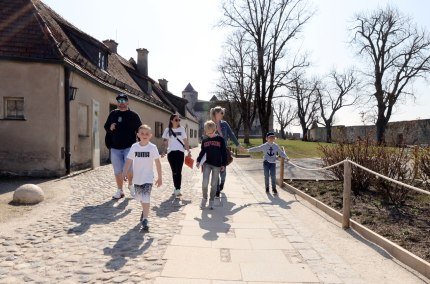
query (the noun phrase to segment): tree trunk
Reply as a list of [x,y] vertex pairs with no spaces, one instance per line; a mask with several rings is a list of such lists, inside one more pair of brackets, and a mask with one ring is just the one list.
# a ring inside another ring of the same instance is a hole
[[384,136],[387,124],[386,119],[383,117],[378,116],[378,118],[376,124],[376,138],[378,145],[383,145],[385,142],[385,138]]
[[302,130],[303,134],[302,141],[308,141],[308,139],[307,130],[308,130],[306,126],[304,125],[302,125]]
[[285,132],[284,127],[281,127],[281,131],[280,129],[282,139],[286,140],[284,139],[286,139],[286,135]]
[[325,130],[326,128],[326,141],[327,143],[331,143],[332,141],[332,136],[331,125],[326,125]]

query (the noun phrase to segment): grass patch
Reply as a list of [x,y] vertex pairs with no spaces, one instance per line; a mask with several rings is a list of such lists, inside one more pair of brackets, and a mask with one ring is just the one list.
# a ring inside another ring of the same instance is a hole
[[[299,140],[289,140],[277,139],[275,143],[276,143],[280,146],[285,148],[286,154],[291,158],[320,158],[323,152],[319,151],[319,146],[322,145],[327,146],[336,145],[328,143],[320,142],[307,142]],[[254,147],[262,144],[262,141],[259,137],[254,139],[250,139],[250,144],[244,144],[243,139],[240,139],[240,143],[246,148]],[[262,158],[262,153],[249,153],[255,158]]]

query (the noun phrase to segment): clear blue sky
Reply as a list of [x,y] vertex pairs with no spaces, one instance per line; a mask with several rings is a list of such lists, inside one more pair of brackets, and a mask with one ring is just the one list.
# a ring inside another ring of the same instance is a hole
[[[100,40],[113,39],[119,43],[118,53],[127,59],[131,57],[136,58],[136,48],[145,48],[149,50],[149,75],[156,80],[165,77],[169,82],[169,90],[179,96],[189,81],[199,93],[199,99],[207,100],[213,95],[217,78],[216,67],[222,52],[222,46],[227,30],[215,26],[222,15],[220,0],[158,0],[154,1],[144,0],[76,0],[72,1],[42,0],[70,22],[85,32]],[[390,3],[414,19],[418,25],[424,27],[430,32],[430,1],[416,0],[308,0],[318,11],[304,29],[303,37],[297,44],[310,53],[314,66],[313,71],[317,73],[325,73],[334,68],[343,68],[353,64],[354,53],[347,43],[350,37],[347,29],[354,14],[364,10],[370,10]],[[416,102],[402,103],[392,117],[392,121],[430,118],[430,81],[423,81],[415,83]],[[357,110],[350,108],[338,113],[336,124],[354,125],[361,124]],[[295,126],[292,131],[299,131]]]

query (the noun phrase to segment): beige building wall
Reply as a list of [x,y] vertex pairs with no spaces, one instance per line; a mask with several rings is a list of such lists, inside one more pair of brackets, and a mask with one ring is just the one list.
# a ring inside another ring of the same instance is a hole
[[[105,131],[103,127],[106,121],[112,107],[116,106],[116,96],[120,91],[113,90],[103,85],[82,77],[74,72],[71,78],[71,84],[78,88],[76,99],[71,104],[71,141],[72,163],[72,168],[79,168],[86,167],[91,164],[92,154],[91,149],[93,126],[93,113],[92,104],[93,100],[97,101],[100,105],[99,124],[99,137],[100,157],[102,163],[108,159],[109,152],[104,143]],[[162,145],[162,138],[155,138],[155,122],[167,122],[169,118],[170,114],[167,110],[151,105],[147,103],[135,96],[129,95],[129,107],[139,115],[143,124],[148,124],[153,130],[154,136],[151,141],[159,147]],[[88,135],[82,134],[82,124],[88,123]],[[88,111],[88,119],[82,116],[86,108]]]
[[[92,155],[91,151],[92,139],[91,134],[93,130],[92,125],[93,120],[92,113],[92,100],[97,101],[100,105],[99,125],[100,157],[102,163],[108,159],[109,152],[104,143],[105,131],[103,127],[106,121],[112,107],[116,106],[116,97],[120,90],[116,91],[81,76],[79,74],[73,73],[70,81],[73,86],[78,88],[76,99],[71,102],[71,138],[72,168],[81,168],[88,167],[91,163]],[[161,137],[156,137],[156,123],[162,122],[163,126],[162,131],[168,126],[169,118],[171,113],[163,108],[150,104],[133,95],[129,95],[129,107],[139,115],[143,124],[149,125],[153,131],[153,137],[150,141],[158,146],[159,151],[162,151],[163,141]],[[198,130],[198,123],[183,118],[181,124],[188,129],[187,134],[190,138],[190,129]],[[82,135],[82,125],[88,120],[88,128],[88,135]],[[198,146],[198,137],[193,137],[189,140],[192,147]],[[88,119],[83,116],[85,108],[88,110]]]
[[[65,162],[64,155],[65,141],[64,66],[60,64],[34,63],[10,61],[0,61],[0,172],[14,174],[44,176],[65,175]],[[100,155],[100,163],[103,164],[108,158],[109,152],[104,143],[105,131],[103,127],[111,109],[116,105],[116,96],[120,92],[75,72],[71,72],[70,85],[78,88],[75,100],[70,101],[70,137],[71,169],[87,168],[91,166],[93,157],[92,149],[93,137],[93,101],[99,102],[99,127],[98,131]],[[156,138],[156,121],[163,123],[163,131],[168,125],[170,112],[160,107],[149,104],[135,96],[129,94],[129,105],[131,109],[138,113],[143,123],[149,125],[153,130],[154,135],[151,141],[162,151],[162,137]],[[24,97],[25,120],[13,120],[5,119],[5,107],[4,102],[6,97]],[[183,118],[182,125],[187,129],[190,145],[194,147],[198,145],[198,137],[190,137],[190,129],[198,130],[198,123]]]
[[[48,175],[59,174],[59,168],[64,169],[64,163],[61,148],[64,144],[64,134],[62,130],[64,126],[64,101],[62,80],[64,71],[62,65],[38,63],[22,62],[0,60],[0,172]],[[24,120],[13,120],[5,119],[5,107],[4,103],[6,97],[24,97]]]

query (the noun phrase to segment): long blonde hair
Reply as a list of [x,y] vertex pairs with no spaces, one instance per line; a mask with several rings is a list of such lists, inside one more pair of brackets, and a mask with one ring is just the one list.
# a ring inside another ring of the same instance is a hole
[[222,106],[217,106],[215,107],[210,109],[210,116],[212,121],[215,121],[215,117],[216,113],[222,113],[224,116],[225,112],[225,108],[220,107]]

